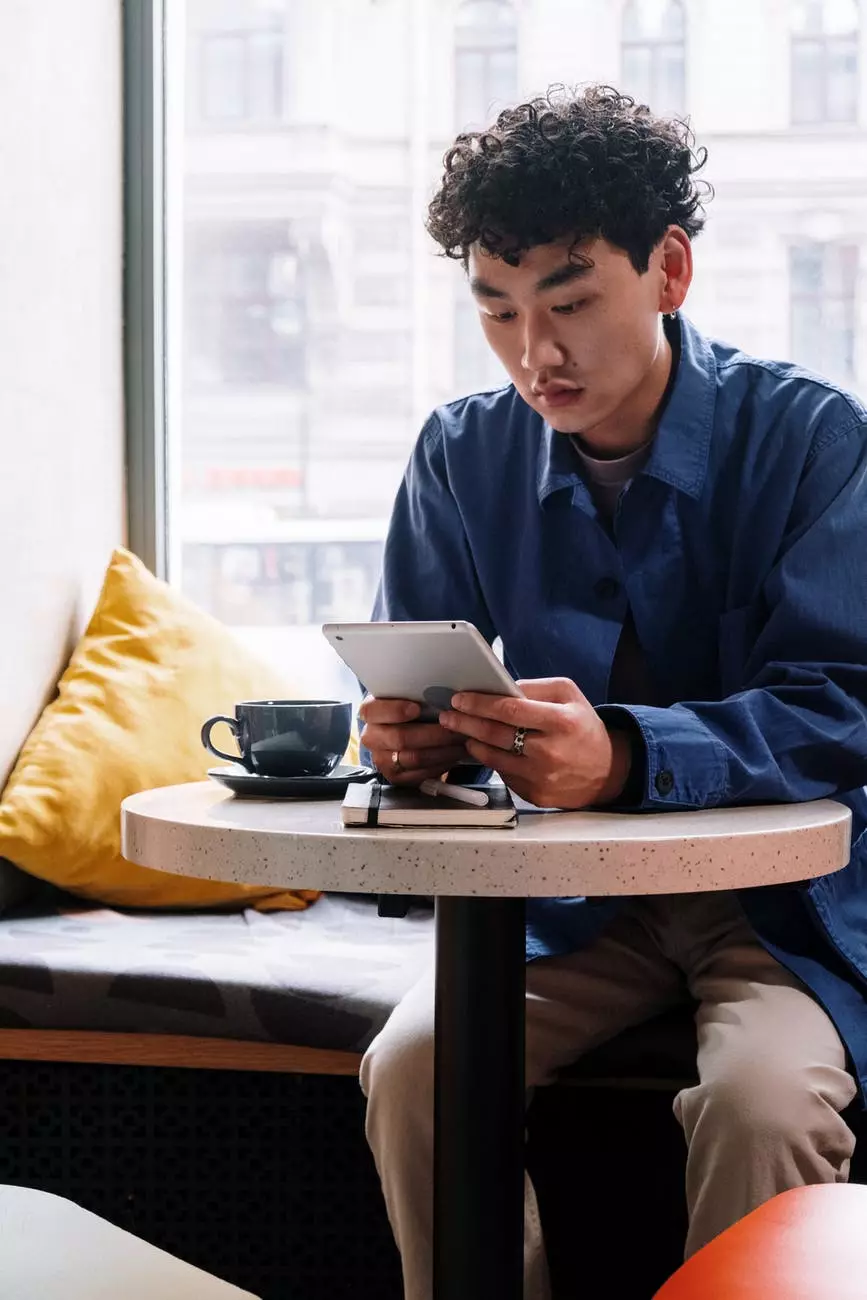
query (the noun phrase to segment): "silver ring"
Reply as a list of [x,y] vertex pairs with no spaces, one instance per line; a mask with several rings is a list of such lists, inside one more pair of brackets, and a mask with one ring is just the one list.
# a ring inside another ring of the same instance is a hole
[[521,756],[524,754],[525,741],[526,737],[526,729],[522,727],[516,727],[511,749],[514,754]]
[[392,764],[396,771],[402,771],[402,766],[400,762],[400,750],[396,750],[392,752],[391,759]]

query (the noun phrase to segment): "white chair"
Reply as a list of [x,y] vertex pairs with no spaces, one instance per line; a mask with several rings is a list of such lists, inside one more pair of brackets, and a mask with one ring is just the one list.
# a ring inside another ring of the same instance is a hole
[[0,1186],[0,1294],[3,1300],[133,1300],[257,1300],[251,1295],[150,1245],[62,1197],[23,1187]]

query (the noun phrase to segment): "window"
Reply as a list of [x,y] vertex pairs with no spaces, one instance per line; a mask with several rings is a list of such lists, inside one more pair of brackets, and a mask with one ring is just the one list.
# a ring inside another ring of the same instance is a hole
[[857,245],[811,241],[790,249],[791,353],[794,360],[812,370],[850,384],[855,376],[856,308],[859,275],[859,250]]
[[[497,111],[555,84],[585,81],[622,55],[622,86],[658,112],[684,112],[692,46],[720,56],[703,64],[714,121],[694,120],[699,145],[709,146],[708,178],[717,188],[706,230],[695,245],[696,279],[685,310],[701,329],[761,355],[794,359],[863,392],[867,379],[856,325],[867,314],[867,288],[857,266],[867,235],[867,196],[853,158],[867,141],[856,121],[841,145],[833,113],[852,91],[839,71],[844,48],[854,57],[853,5],[742,4],[733,23],[731,5],[635,0],[617,5],[618,26],[597,22],[601,0],[375,0],[170,0],[165,4],[166,188],[152,197],[156,230],[165,212],[168,577],[205,608],[233,625],[254,650],[290,669],[310,695],[342,695],[350,686],[318,629],[325,618],[364,618],[370,610],[391,505],[417,434],[434,406],[507,381],[486,342],[461,266],[436,255],[422,222],[455,130],[485,126]],[[788,106],[788,60],[800,38],[813,43],[810,67],[820,72],[810,131],[778,132]],[[745,45],[763,52],[732,79],[730,68]]]
[[857,0],[805,0],[795,6],[791,51],[791,90],[792,120],[794,124],[855,123],[858,111],[858,66],[859,16]]
[[358,255],[394,254],[406,252],[410,245],[410,232],[408,214],[404,213],[397,216],[390,214],[380,214],[362,217],[355,223],[355,250]]
[[628,0],[623,13],[622,46],[622,66],[623,88],[654,111],[664,115],[681,115],[686,111],[685,70],[685,16],[682,0]]
[[382,330],[361,328],[355,331],[346,331],[342,339],[344,346],[342,361],[343,365],[357,365],[366,366],[371,363],[407,366],[410,361],[409,335],[407,331],[398,329]]
[[455,37],[455,123],[458,130],[481,128],[488,124],[491,115],[514,101],[517,89],[517,34],[514,10],[509,0],[465,0],[458,9]]
[[398,307],[406,305],[408,298],[408,277],[405,272],[397,274],[387,273],[358,275],[355,284],[355,301],[359,307]]
[[[465,0],[459,6],[455,31],[455,122],[457,130],[484,128],[499,110],[514,102],[517,94],[517,32],[515,14],[511,4],[494,0]],[[453,346],[455,393],[464,394],[479,388],[493,387],[505,382],[506,377],[491,353],[483,336],[474,302],[469,298],[464,278],[456,275],[454,283]]]
[[458,286],[455,303],[454,318],[454,387],[456,396],[469,394],[475,391],[499,387],[508,382],[508,377],[488,345],[483,332],[478,310],[465,285],[462,281]]
[[274,541],[264,545],[249,542],[235,543],[194,544],[185,549],[183,583],[188,594],[201,606],[209,609],[221,620],[232,626],[311,626],[327,621],[365,621],[370,615],[370,592],[377,582],[382,547],[375,541],[340,541]]
[[[235,30],[201,30],[194,39],[198,49],[199,117],[207,125],[228,127],[246,123],[274,122],[282,116],[285,32],[278,16],[265,13],[266,25]],[[258,12],[248,7],[250,20],[259,18]]]
[[296,388],[304,385],[306,360],[306,300],[305,265],[286,225],[257,221],[227,225],[190,225],[186,233],[187,254],[185,296],[188,307],[186,338],[186,371],[192,384],[281,384]]

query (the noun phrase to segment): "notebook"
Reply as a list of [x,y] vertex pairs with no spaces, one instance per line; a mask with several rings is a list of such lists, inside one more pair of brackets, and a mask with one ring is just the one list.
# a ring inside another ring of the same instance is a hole
[[476,807],[445,796],[428,796],[413,788],[393,786],[374,781],[364,784],[349,784],[342,805],[342,821],[345,826],[382,827],[440,827],[444,826],[498,828],[511,828],[517,824],[517,813],[511,794],[505,786],[495,785],[475,786],[469,788],[482,789],[490,796],[486,807]]

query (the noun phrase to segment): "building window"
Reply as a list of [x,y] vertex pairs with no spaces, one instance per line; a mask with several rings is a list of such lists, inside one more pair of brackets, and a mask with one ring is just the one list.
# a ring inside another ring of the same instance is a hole
[[849,382],[855,373],[856,312],[859,263],[858,245],[810,241],[790,248],[791,356],[798,364],[834,379]]
[[284,33],[282,26],[272,23],[267,28],[205,32],[200,35],[200,89],[199,104],[201,120],[218,125],[277,121],[282,117],[283,95]]
[[624,90],[660,115],[681,115],[686,111],[685,46],[686,22],[682,0],[629,0],[624,9],[622,35],[622,69]]
[[791,50],[791,94],[792,120],[794,124],[855,123],[858,111],[858,63],[859,17],[857,0],[805,0],[795,6]]
[[455,37],[455,122],[458,130],[480,129],[488,124],[492,113],[512,103],[517,95],[517,28],[514,10],[509,0],[464,0],[458,10]]
[[[370,615],[381,567],[382,543],[378,541],[350,541],[338,537],[331,541],[236,543],[213,542],[193,544],[184,548],[182,581],[184,592],[227,624],[245,628],[315,626],[329,620],[366,621]],[[356,684],[349,678],[342,689],[356,690]]]
[[185,298],[187,304],[186,357],[190,379],[198,386],[214,384],[276,384],[293,388],[304,387],[307,332],[304,262],[293,246],[284,224],[251,222],[235,226],[201,226],[188,229]]

